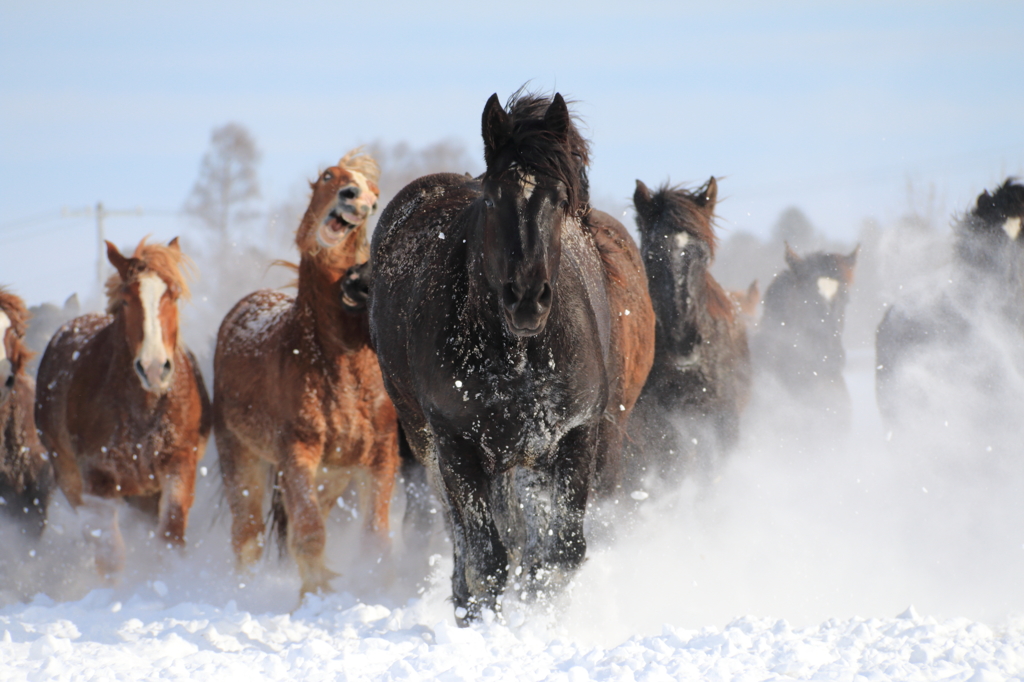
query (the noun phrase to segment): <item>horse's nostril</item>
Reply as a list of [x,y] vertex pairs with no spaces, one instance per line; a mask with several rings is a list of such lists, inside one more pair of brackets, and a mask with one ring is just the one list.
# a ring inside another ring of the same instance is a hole
[[136,371],[141,377],[145,378],[145,371],[143,366],[140,360],[136,360],[134,366]]
[[170,360],[166,360],[163,366],[161,376],[162,379],[166,379],[172,371],[172,364]]
[[8,377],[5,382],[5,386],[8,388],[13,388],[15,381],[15,376],[12,372]]
[[347,186],[339,191],[339,196],[343,199],[352,199],[356,198],[360,195],[361,191],[358,186]]
[[539,305],[544,308],[548,308],[551,302],[552,292],[550,285],[546,282],[542,286],[540,293],[537,300]]
[[513,283],[507,283],[503,288],[503,304],[510,309],[514,307],[519,301],[520,297]]

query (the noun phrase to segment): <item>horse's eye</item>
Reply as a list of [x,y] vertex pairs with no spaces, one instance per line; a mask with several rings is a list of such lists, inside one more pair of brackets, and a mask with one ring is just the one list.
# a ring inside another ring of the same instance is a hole
[[330,171],[325,171],[322,177],[322,180],[326,182],[332,180],[334,176],[333,175]]
[[488,197],[484,197],[484,205],[489,209],[494,207],[494,203],[492,199]]

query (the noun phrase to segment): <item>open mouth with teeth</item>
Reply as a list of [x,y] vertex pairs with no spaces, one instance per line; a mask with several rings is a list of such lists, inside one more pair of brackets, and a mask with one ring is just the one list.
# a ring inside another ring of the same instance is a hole
[[357,214],[346,210],[351,207],[345,204],[335,206],[324,220],[320,228],[317,232],[317,241],[323,248],[332,248],[338,244],[355,228],[360,224],[361,220]]

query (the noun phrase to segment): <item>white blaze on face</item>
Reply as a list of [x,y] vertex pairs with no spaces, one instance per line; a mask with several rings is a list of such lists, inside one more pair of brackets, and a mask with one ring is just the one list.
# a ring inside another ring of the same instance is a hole
[[839,281],[830,277],[819,277],[817,280],[817,285],[819,293],[826,302],[831,302],[838,290],[839,286]]
[[688,244],[690,240],[689,234],[685,232],[682,232],[675,235],[675,244],[677,248],[681,250],[685,248]]
[[1015,240],[1021,231],[1022,227],[1022,217],[1011,217],[1005,221],[1002,227],[1011,240]]
[[[324,248],[332,248],[337,245],[350,233],[352,229],[365,221],[375,211],[374,207],[378,199],[378,195],[371,187],[365,176],[359,172],[350,171],[351,181],[338,191],[354,184],[360,190],[358,196],[352,199],[344,199],[338,193],[334,202],[317,231],[316,236],[318,244]],[[332,229],[331,212],[341,216],[346,224],[345,229],[340,230]]]
[[527,173],[522,173],[519,178],[519,183],[525,200],[529,201],[536,186],[536,180],[534,175]]
[[164,344],[162,328],[159,317],[160,303],[164,294],[167,290],[167,285],[156,273],[148,272],[139,276],[139,293],[143,315],[143,336],[142,343],[137,359],[141,364],[151,388],[156,388],[162,383],[161,378],[163,368],[169,357],[168,352]]

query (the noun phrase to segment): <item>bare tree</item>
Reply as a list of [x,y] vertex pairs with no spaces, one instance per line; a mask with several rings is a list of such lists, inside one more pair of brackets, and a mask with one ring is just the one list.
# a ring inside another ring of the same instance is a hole
[[257,169],[261,155],[252,136],[244,126],[236,123],[229,123],[213,130],[211,134],[210,147],[202,159],[199,176],[184,206],[184,211],[197,218],[223,238],[227,236],[229,226],[234,221],[253,217],[257,213],[251,207],[253,201],[260,198],[261,194],[258,180]]

